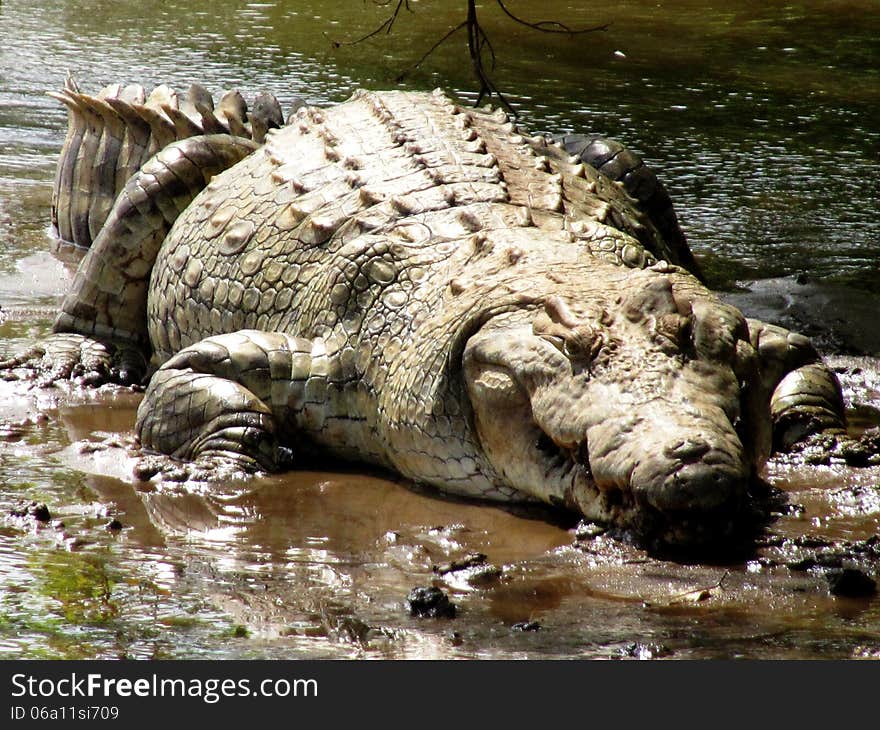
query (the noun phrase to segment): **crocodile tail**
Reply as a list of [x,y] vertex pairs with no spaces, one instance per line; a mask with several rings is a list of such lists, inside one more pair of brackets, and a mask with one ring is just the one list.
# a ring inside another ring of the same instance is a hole
[[69,108],[67,131],[55,176],[51,206],[51,219],[54,230],[59,238],[68,241],[72,240],[71,228],[69,215],[72,186],[73,166],[76,159],[84,131],[84,120],[72,95],[80,90],[72,76],[68,75],[63,89],[59,92],[49,92],[49,95]]
[[147,292],[150,274],[160,246],[177,217],[209,183],[213,177],[250,155],[259,147],[253,141],[229,135],[204,135],[176,141],[158,152],[131,178],[118,196],[100,232],[78,268],[71,288],[64,300],[54,324],[54,332],[76,333],[108,342],[123,342],[145,349],[149,348],[146,326]]
[[591,166],[610,179],[621,183],[629,195],[634,198],[662,237],[666,250],[653,253],[685,268],[702,280],[703,275],[691,251],[680,225],[668,192],[653,170],[641,158],[618,141],[594,135],[568,134],[554,136],[553,141],[561,146],[570,155],[579,157],[582,162]]
[[166,85],[157,86],[149,94],[139,85],[122,86],[114,84],[93,95],[81,92],[75,80],[69,75],[63,90],[48,93],[68,108],[68,128],[57,166],[52,197],[52,224],[57,237],[62,241],[89,248],[104,225],[116,199],[129,181],[151,158],[170,145],[181,140],[208,134],[225,134],[262,142],[267,130],[281,125],[280,105],[272,94],[259,94],[249,120],[246,103],[238,92],[227,94],[215,115],[213,98],[204,87],[194,83],[183,98]]

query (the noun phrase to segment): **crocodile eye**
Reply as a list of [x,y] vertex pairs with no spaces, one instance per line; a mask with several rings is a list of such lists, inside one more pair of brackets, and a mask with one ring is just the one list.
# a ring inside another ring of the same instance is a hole
[[684,316],[677,314],[665,314],[657,318],[655,326],[656,340],[660,346],[671,350],[671,355],[675,352],[686,352],[691,349],[693,318],[689,316]]
[[[557,297],[551,297],[546,303],[544,312],[538,314],[533,323],[533,333],[551,344],[564,355],[572,364],[575,372],[580,372],[588,368],[599,352],[604,342],[601,332],[593,327],[590,322],[594,318],[586,316],[583,312],[577,315],[571,311],[568,305]],[[597,320],[602,321],[600,315]]]
[[565,338],[565,346],[564,353],[573,361],[581,363],[588,363],[593,361],[599,353],[604,341],[602,335],[586,324],[581,324],[571,330]]

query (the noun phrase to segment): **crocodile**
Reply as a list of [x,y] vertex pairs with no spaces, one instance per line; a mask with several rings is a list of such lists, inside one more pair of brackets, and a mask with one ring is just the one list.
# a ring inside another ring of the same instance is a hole
[[328,109],[304,105],[259,144],[231,131],[168,139],[123,185],[76,273],[49,337],[28,352],[0,363],[0,368],[34,368],[50,380],[75,377],[89,383],[148,381],[135,426],[142,449],[185,462],[234,464],[247,472],[274,471],[317,457],[372,464],[455,496],[554,505],[658,545],[701,546],[729,540],[753,514],[753,484],[770,454],[818,433],[844,434],[845,424],[840,384],[806,337],[747,317],[706,288],[657,179],[637,156],[611,143],[578,135],[528,136],[501,110],[462,107],[442,92],[360,91]]

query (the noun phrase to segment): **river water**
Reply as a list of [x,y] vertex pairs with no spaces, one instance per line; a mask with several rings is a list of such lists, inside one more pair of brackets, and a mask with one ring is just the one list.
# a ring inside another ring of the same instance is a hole
[[[287,474],[201,493],[135,482],[128,445],[139,395],[127,392],[36,389],[0,380],[0,657],[346,657],[854,657],[880,654],[880,599],[833,597],[816,551],[847,540],[849,562],[870,554],[880,523],[879,470],[773,465],[766,476],[798,505],[779,520],[762,550],[726,565],[688,565],[660,560],[611,539],[579,536],[556,516],[448,500],[376,474],[333,472]],[[593,131],[622,139],[653,163],[672,196],[689,239],[711,282],[751,314],[803,326],[829,351],[844,374],[853,411],[869,426],[880,412],[879,340],[873,325],[880,300],[880,182],[880,7],[871,0],[771,3],[742,0],[705,2],[540,3],[509,1],[508,8],[532,20],[560,19],[575,29],[609,23],[607,31],[575,36],[539,33],[516,25],[488,0],[478,7],[498,58],[492,77],[532,131]],[[411,71],[423,51],[464,18],[464,2],[411,2],[390,33],[345,46],[384,22],[396,3],[180,1],[1,0],[0,28],[0,353],[16,352],[46,333],[73,266],[50,254],[48,219],[52,176],[66,125],[64,110],[44,93],[61,87],[68,70],[91,92],[110,82],[168,83],[182,92],[194,80],[212,89],[270,90],[287,106],[296,95],[318,105],[343,100],[357,87],[445,88],[467,101],[477,95],[460,34]],[[415,620],[405,609],[411,587],[440,584],[460,608],[455,620]],[[47,503],[53,521],[43,524],[11,513],[32,501]],[[445,573],[433,569],[473,553],[486,554],[481,565]],[[860,565],[876,578],[875,563]]]

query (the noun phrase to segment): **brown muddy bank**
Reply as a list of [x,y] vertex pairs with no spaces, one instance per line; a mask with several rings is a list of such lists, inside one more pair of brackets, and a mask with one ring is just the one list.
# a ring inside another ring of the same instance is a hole
[[[566,524],[552,514],[449,499],[379,475],[347,472],[293,472],[199,490],[171,482],[142,482],[133,477],[132,423],[139,395],[110,388],[90,394],[68,389],[22,393],[22,383],[0,383],[7,410],[0,453],[6,475],[16,462],[55,467],[59,482],[50,489],[20,488],[14,505],[5,494],[2,562],[7,627],[16,625],[12,604],[34,619],[34,606],[44,601],[44,624],[64,615],[56,643],[38,634],[23,655],[131,656],[318,657],[572,657],[609,658],[782,657],[791,658],[876,656],[880,651],[880,599],[863,585],[880,573],[880,465],[856,470],[840,464],[807,467],[776,460],[767,472],[768,481],[786,492],[788,501],[750,555],[718,564],[685,563],[655,558],[590,526]],[[455,619],[411,617],[406,598],[415,586],[441,587],[456,607]],[[840,360],[839,366],[871,374],[875,398],[880,376],[875,360]],[[34,515],[22,501],[43,499],[51,515]],[[88,637],[67,648],[64,634],[75,626]],[[58,575],[76,578],[69,586]]]

